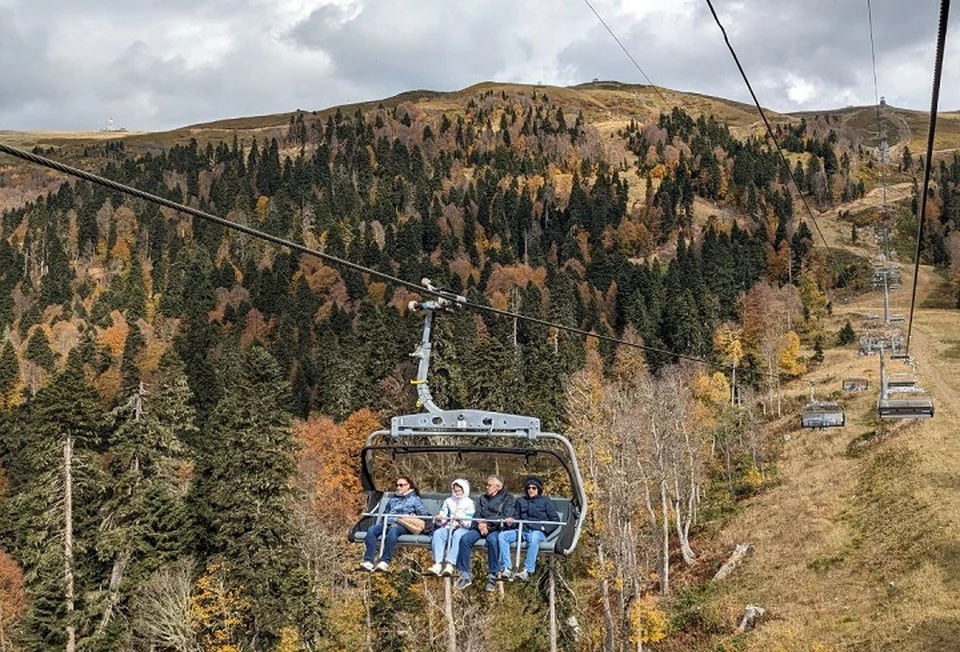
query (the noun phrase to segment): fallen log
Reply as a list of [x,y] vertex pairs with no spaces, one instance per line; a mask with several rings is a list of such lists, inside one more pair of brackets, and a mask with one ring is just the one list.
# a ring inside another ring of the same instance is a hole
[[716,581],[722,580],[729,576],[742,561],[750,547],[750,543],[742,543],[737,545],[734,551],[728,559],[712,578]]

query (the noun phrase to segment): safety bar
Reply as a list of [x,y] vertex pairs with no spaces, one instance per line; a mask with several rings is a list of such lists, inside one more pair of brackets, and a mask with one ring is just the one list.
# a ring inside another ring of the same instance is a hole
[[[381,518],[394,517],[409,517],[432,520],[437,515],[426,515],[398,513],[363,512],[360,516],[367,517],[378,517],[378,522]],[[548,524],[561,525],[566,525],[568,521],[538,521],[514,519],[513,523],[517,524],[536,525],[544,525]],[[472,522],[499,523],[505,523],[506,519],[485,519],[477,517],[461,518],[456,518],[450,519],[448,516],[448,520],[468,520]]]

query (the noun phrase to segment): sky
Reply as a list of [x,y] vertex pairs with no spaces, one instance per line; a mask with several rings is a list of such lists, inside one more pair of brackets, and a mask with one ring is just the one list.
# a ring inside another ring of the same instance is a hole
[[[382,99],[409,90],[455,91],[485,80],[567,86],[597,79],[646,84],[743,101],[752,101],[705,0],[237,0],[0,0],[0,130],[97,130],[110,125],[135,131],[159,131],[226,118],[320,109],[343,104]],[[927,111],[930,107],[940,3],[934,0],[765,0],[714,0],[714,5],[762,106],[778,111],[828,110],[853,105],[875,105],[879,94],[892,106]],[[960,44],[950,19],[939,110],[960,110]],[[872,15],[876,62],[876,85],[872,63],[868,6]],[[594,8],[634,59],[635,65],[593,12]]]

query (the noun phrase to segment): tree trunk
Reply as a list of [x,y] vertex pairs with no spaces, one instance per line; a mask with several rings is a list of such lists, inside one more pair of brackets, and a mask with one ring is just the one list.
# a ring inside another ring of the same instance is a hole
[[556,618],[556,598],[554,568],[554,557],[550,555],[548,565],[548,587],[549,609],[550,627],[549,625],[550,648],[550,652],[557,652],[558,648],[558,636]]
[[100,622],[97,628],[97,634],[102,635],[109,623],[112,617],[112,613],[119,599],[120,592],[119,589],[125,569],[130,557],[129,551],[124,551],[115,561],[112,570],[109,585],[109,593],[106,606]]
[[66,652],[74,652],[76,647],[76,638],[75,626],[73,622],[74,604],[73,539],[72,524],[72,464],[73,446],[72,435],[67,435],[64,441],[63,449],[64,453],[64,552],[65,556],[64,565],[64,592],[66,603],[66,634],[67,638],[66,647]]
[[669,505],[667,495],[666,479],[662,478],[660,485],[662,520],[662,560],[661,595],[667,595],[669,591],[669,535],[670,531],[669,518]]
[[373,652],[372,641],[372,615],[370,606],[369,587],[369,583],[368,582],[363,585],[363,602],[365,613],[366,630],[365,633],[365,645],[367,652]]
[[686,516],[682,516],[680,506],[681,502],[679,496],[674,502],[675,525],[678,537],[678,541],[685,564],[689,566],[696,560],[696,556],[691,547],[689,541],[689,536],[690,522],[689,511]]
[[[603,607],[604,620],[607,634],[604,638],[604,649],[608,652],[613,652],[615,649],[615,629],[610,601],[609,581],[604,573],[601,583],[601,588]],[[606,557],[603,544],[598,542],[598,564],[601,569],[606,568]]]
[[6,652],[7,648],[5,637],[4,625],[3,624],[3,603],[0,599],[0,651]]
[[447,630],[447,652],[457,652],[456,645],[456,633],[453,612],[452,581],[449,576],[444,579],[444,613]]

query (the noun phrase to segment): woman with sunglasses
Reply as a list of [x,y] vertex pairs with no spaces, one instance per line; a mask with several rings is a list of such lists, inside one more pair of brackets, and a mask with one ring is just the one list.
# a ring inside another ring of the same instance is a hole
[[[363,560],[360,566],[360,570],[371,572],[375,571],[387,572],[396,546],[400,536],[408,532],[403,526],[396,523],[398,515],[415,515],[430,516],[419,495],[419,490],[413,480],[406,476],[398,476],[396,483],[396,491],[389,499],[384,512],[389,515],[382,521],[377,523],[367,530],[365,537],[365,552]],[[374,564],[379,545],[378,540],[386,527],[386,533],[382,554],[378,563]]]

